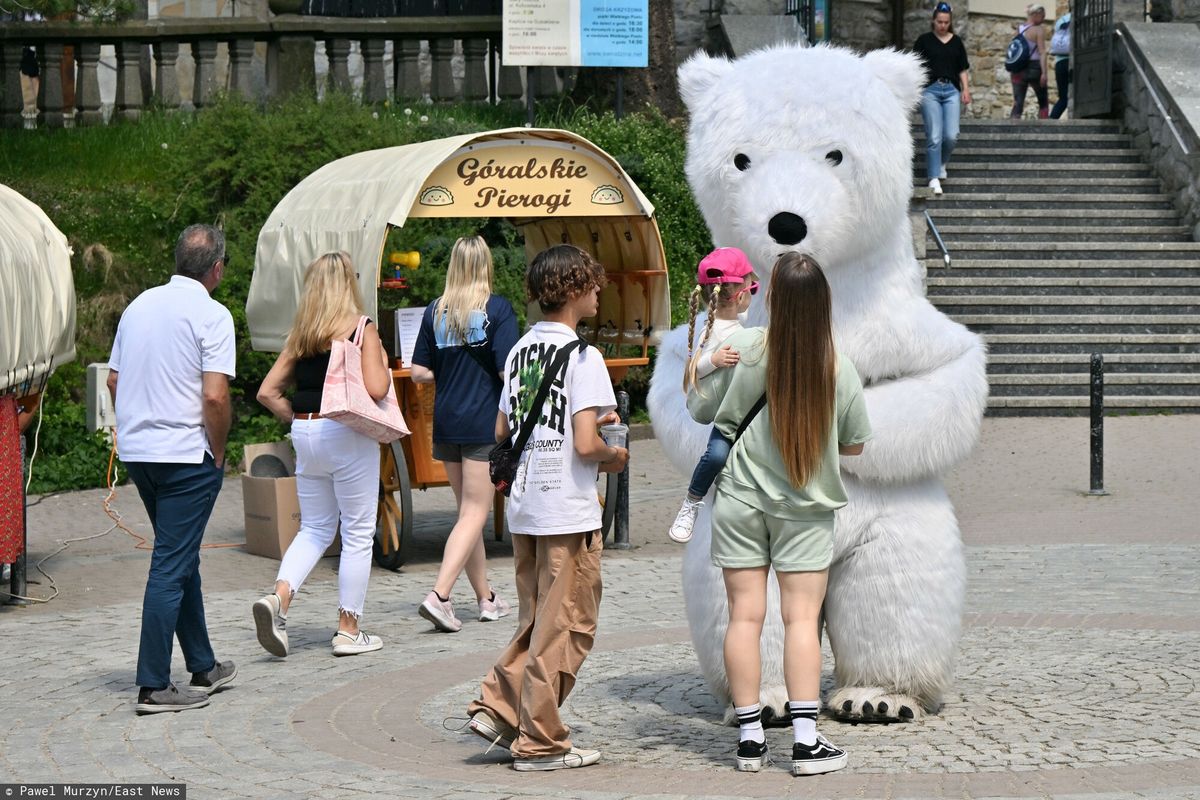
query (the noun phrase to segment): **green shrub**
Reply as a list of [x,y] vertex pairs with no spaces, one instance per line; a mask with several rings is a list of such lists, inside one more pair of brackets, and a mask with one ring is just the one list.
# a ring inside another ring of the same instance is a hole
[[[151,111],[137,123],[52,131],[0,131],[0,171],[7,183],[43,207],[71,242],[79,316],[76,363],[59,368],[49,385],[32,490],[43,492],[103,485],[108,449],[106,436],[86,433],[83,414],[84,364],[106,360],[121,310],[142,290],[164,282],[173,271],[172,252],[177,232],[194,221],[222,225],[232,263],[215,295],[233,313],[238,341],[238,376],[233,385],[235,420],[228,452],[230,465],[240,460],[242,443],[279,439],[284,429],[255,402],[257,388],[275,355],[251,351],[245,309],[258,233],[273,208],[296,183],[325,163],[355,152],[523,124],[523,110],[510,106],[367,107],[348,97],[333,95],[320,103],[297,98],[265,109],[235,98],[224,98],[193,116]],[[712,244],[692,197],[683,173],[684,143],[682,126],[654,112],[617,119],[583,110],[559,110],[539,124],[573,130],[615,156],[654,205],[669,267],[674,321],[680,321],[697,262]],[[385,250],[419,250],[422,267],[404,272],[411,286],[406,292],[381,291],[380,308],[424,305],[441,293],[450,247],[457,236],[481,232],[493,248],[497,293],[508,298],[523,318],[525,251],[519,230],[503,219],[415,219],[390,234]],[[650,370],[631,370],[624,383],[637,409],[643,404]]]

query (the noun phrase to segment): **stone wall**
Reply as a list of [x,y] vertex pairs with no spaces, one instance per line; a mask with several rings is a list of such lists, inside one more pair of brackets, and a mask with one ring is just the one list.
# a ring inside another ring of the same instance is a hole
[[861,51],[867,51],[890,45],[892,41],[892,14],[891,3],[878,0],[833,0],[832,39],[837,43],[846,45]]
[[[1186,115],[1172,108],[1175,132],[1170,127],[1134,65],[1130,63],[1129,52],[1122,43],[1114,47],[1115,79],[1119,81],[1114,99],[1126,130],[1132,135],[1134,143],[1147,157],[1162,183],[1164,192],[1171,196],[1173,203],[1183,216],[1185,225],[1192,226],[1192,239],[1200,242],[1200,137],[1188,123]],[[1160,102],[1171,103],[1170,95],[1155,78],[1152,67],[1143,64],[1143,69],[1155,86]],[[1175,133],[1183,138],[1191,153],[1185,156]],[[1193,61],[1191,72],[1197,71]],[[1139,52],[1135,42],[1134,53]]]
[[[675,0],[675,28],[677,59],[680,63],[698,49],[714,50],[709,26],[709,20],[715,21],[723,14],[781,15],[785,9],[785,0]],[[833,41],[862,50],[871,50],[891,44],[891,0],[832,0]],[[905,0],[912,5],[924,2],[932,8],[932,0]]]
[[1196,0],[1150,0],[1150,15],[1153,22],[1200,22],[1200,2]]
[[[1024,19],[986,14],[975,14],[971,16],[969,29],[963,36],[971,64],[972,103],[964,112],[965,117],[987,119],[1002,119],[1008,117],[1012,107],[1013,95],[1010,73],[1004,69],[1004,56],[1009,43]],[[1047,1],[1046,41],[1051,37],[1053,20],[1068,10],[1068,0],[1059,0],[1057,10]],[[1050,56],[1047,87],[1051,106],[1057,101],[1058,96],[1053,67],[1054,58]],[[1037,119],[1038,107],[1033,91],[1029,90],[1025,101],[1024,118]]]

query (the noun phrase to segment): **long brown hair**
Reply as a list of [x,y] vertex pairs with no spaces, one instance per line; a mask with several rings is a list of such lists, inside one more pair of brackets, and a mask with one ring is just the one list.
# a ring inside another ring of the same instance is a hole
[[781,255],[773,269],[767,299],[770,322],[767,329],[767,404],[770,409],[773,434],[792,485],[797,488],[805,486],[814,475],[823,457],[834,415],[836,379],[836,353],[833,345],[830,288],[819,265],[808,256],[793,252]]

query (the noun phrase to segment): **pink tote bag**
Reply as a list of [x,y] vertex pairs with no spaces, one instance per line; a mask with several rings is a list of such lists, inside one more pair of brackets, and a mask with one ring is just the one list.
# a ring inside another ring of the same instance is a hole
[[362,368],[362,335],[369,317],[361,316],[353,339],[349,341],[337,340],[332,342],[329,364],[325,378],[320,412],[321,417],[335,420],[381,443],[389,443],[410,433],[399,407],[393,382],[389,382],[387,397],[375,402],[365,387]]

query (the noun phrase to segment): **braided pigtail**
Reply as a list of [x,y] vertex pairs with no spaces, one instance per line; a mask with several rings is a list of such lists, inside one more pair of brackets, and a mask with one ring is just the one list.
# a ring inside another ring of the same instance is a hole
[[[689,357],[685,372],[685,392],[695,385],[698,364],[705,345],[710,337],[715,319],[715,311],[720,300],[722,284],[716,284],[709,290],[707,316],[704,329],[693,351],[689,345]],[[694,326],[694,320],[689,329]]]
[[683,380],[683,392],[687,392],[693,384],[695,371],[692,367],[694,352],[694,343],[695,321],[698,314],[702,291],[701,285],[696,285],[689,295],[688,305],[689,309],[688,332],[687,344],[688,348]]

